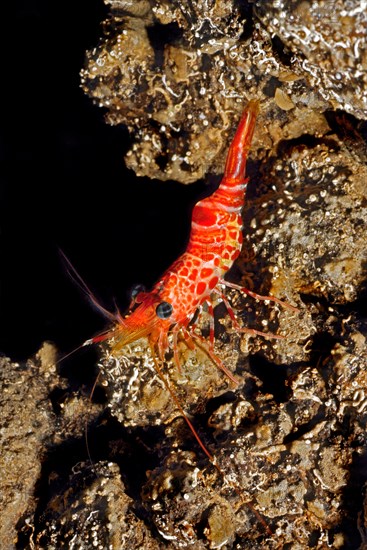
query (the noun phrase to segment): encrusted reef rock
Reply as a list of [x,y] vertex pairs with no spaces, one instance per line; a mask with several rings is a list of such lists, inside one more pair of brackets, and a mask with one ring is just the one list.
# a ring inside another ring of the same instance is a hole
[[366,40],[367,26],[366,7],[363,2],[352,0],[336,0],[328,1],[308,0],[302,1],[296,0],[272,2],[259,0],[256,3],[256,13],[269,32],[277,36],[292,53],[291,65],[295,72],[307,78],[309,85],[317,88],[325,100],[332,102],[334,107],[345,110],[359,118],[367,118],[367,44]]
[[42,527],[36,538],[36,547],[40,549],[56,550],[62,547],[73,548],[110,548],[136,550],[143,548],[149,550],[159,550],[160,544],[155,540],[142,520],[137,517],[133,510],[133,501],[125,493],[118,466],[113,463],[101,462],[95,465],[82,462],[74,468],[66,485],[66,492],[53,497],[46,512],[42,518]]
[[[124,433],[128,440],[110,439],[109,461],[75,463],[61,481],[53,474],[49,482],[59,488],[43,501],[34,522],[31,517],[23,528],[36,548],[58,548],[64,545],[86,548],[91,547],[171,549],[184,548],[270,549],[285,548],[289,545],[296,548],[356,548],[364,538],[363,516],[357,514],[363,507],[361,476],[365,467],[367,406],[366,337],[355,328],[355,318],[350,317],[330,320],[330,334],[342,336],[326,356],[297,367],[294,363],[283,374],[282,384],[274,383],[273,392],[265,391],[266,377],[252,368],[243,373],[241,390],[207,402],[206,414],[197,416],[208,423],[202,435],[210,450],[215,453],[215,468],[193,442],[193,436],[183,421],[161,402],[161,431],[149,436],[150,428],[139,432],[139,424],[153,424],[156,405],[154,383],[143,370],[140,382],[142,393],[151,384],[150,398],[145,401],[145,417],[139,414],[140,402],[135,417],[125,414],[131,427]],[[113,403],[117,393],[126,391],[123,378],[118,380],[114,371],[107,381],[115,395],[108,399]],[[132,410],[139,381],[130,384],[131,396],[125,396],[124,406]],[[133,451],[128,441],[134,433],[147,440]],[[128,349],[124,359],[127,371],[131,360]],[[126,463],[126,455],[130,457],[131,464]],[[112,414],[117,414],[112,405]]]
[[[86,399],[66,391],[66,381],[59,377],[56,366],[57,351],[53,345],[45,342],[35,357],[22,364],[16,363],[5,357],[0,357],[0,508],[1,515],[0,534],[0,547],[5,550],[11,550],[15,548],[36,548],[38,507],[44,497],[41,488],[50,485],[54,474],[49,468],[50,456],[54,451],[66,465],[67,459],[63,455],[63,443],[67,445],[76,438],[84,437],[86,422],[100,413],[100,407],[92,404]],[[59,405],[54,395],[64,395]]]
[[355,0],[326,2],[255,2],[255,11],[252,3],[229,0],[214,1],[198,0],[194,2],[143,0],[139,2],[111,1],[111,14],[104,26],[104,37],[96,48],[88,52],[86,66],[82,73],[82,88],[102,106],[108,107],[107,120],[110,124],[126,124],[135,140],[126,157],[127,164],[139,175],[191,183],[209,172],[221,172],[229,138],[247,98],[260,98],[263,112],[271,111],[274,120],[266,141],[253,146],[269,148],[277,144],[279,139],[297,137],[306,131],[313,136],[328,131],[322,112],[328,109],[342,109],[364,120],[367,114],[366,40],[367,24],[366,15],[361,3]]
[[58,383],[55,366],[55,350],[46,344],[39,352],[36,363],[25,365],[14,364],[7,358],[0,357],[0,449],[0,507],[1,511],[0,546],[5,550],[14,548],[17,540],[17,524],[23,515],[34,513],[36,506],[34,492],[41,475],[42,458],[46,451],[47,443],[51,439],[54,428],[54,415],[51,403],[48,397],[51,390]]
[[[2,475],[0,547],[5,548],[48,548],[179,549],[366,549],[367,436],[366,253],[367,200],[366,183],[366,12],[361,1],[277,2],[110,0],[111,10],[100,44],[88,54],[82,77],[85,91],[107,109],[107,122],[127,125],[135,139],[126,161],[138,174],[190,183],[208,172],[221,173],[228,143],[247,98],[260,98],[261,110],[248,165],[250,180],[244,214],[244,247],[229,277],[254,292],[274,295],[300,308],[297,312],[232,291],[226,293],[242,325],[284,337],[276,339],[235,332],[223,304],[216,304],[216,353],[239,382],[235,388],[199,346],[193,350],[179,342],[180,372],[169,356],[162,369],[167,383],[195,426],[213,461],[203,453],[156,368],[146,340],[140,340],[113,354],[108,344],[101,351],[99,382],[105,396],[95,404],[66,386],[54,367],[54,350],[46,346],[36,359],[20,366],[1,358]],[[197,330],[208,336],[208,320],[205,310],[197,320]],[[91,464],[84,438],[87,425]]]
[[[219,466],[229,475],[223,479],[208,469],[200,472],[190,456],[179,451],[171,451],[165,463],[153,472],[145,488],[148,493],[156,524],[168,540],[175,536],[175,546],[206,548],[282,548],[289,544],[296,544],[296,548],[323,548],[326,542],[336,549],[350,543],[343,529],[345,488],[348,480],[353,451],[346,441],[351,437],[361,436],[365,422],[355,411],[360,402],[350,386],[355,377],[343,369],[346,384],[341,391],[334,391],[334,377],[326,382],[317,369],[306,368],[293,378],[291,385],[291,398],[282,403],[277,403],[272,395],[252,394],[250,401],[243,399],[221,407],[221,411],[215,411],[218,449],[217,456]],[[355,355],[338,349],[329,367],[334,368],[342,359],[344,369],[349,369]],[[232,490],[234,486],[241,488],[241,497]],[[350,407],[349,414],[345,415],[345,407]],[[338,369],[334,376],[341,376]],[[348,426],[343,425],[348,417]]]
[[[113,124],[126,123],[134,136],[135,142],[126,157],[126,162],[137,174],[162,179],[173,179],[187,183],[202,178],[210,165],[214,167],[226,144],[226,134],[233,122],[233,111],[240,112],[240,106],[233,107],[236,99],[243,98],[245,80],[254,80],[249,57],[245,52],[250,40],[239,40],[244,32],[245,17],[232,1],[208,2],[201,1],[194,3],[168,2],[112,2],[112,17],[106,22],[105,31],[106,37],[96,49],[88,53],[87,65],[82,74],[83,88],[102,105],[108,107],[107,121]],[[240,72],[236,69],[239,58],[243,66]]]
[[272,292],[276,295],[286,295],[290,285],[294,286],[299,293],[327,298],[330,302],[345,303],[354,301],[365,282],[366,247],[365,243],[366,229],[365,222],[367,214],[366,165],[358,155],[358,146],[353,149],[330,132],[326,138],[306,138],[307,143],[284,140],[276,156],[271,156],[254,177],[256,197],[246,215],[247,240],[254,244],[255,257],[260,263],[265,255],[267,267],[273,273]]

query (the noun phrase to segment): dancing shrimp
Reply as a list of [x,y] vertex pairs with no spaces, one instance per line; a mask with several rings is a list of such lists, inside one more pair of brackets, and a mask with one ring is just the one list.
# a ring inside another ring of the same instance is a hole
[[[195,314],[206,303],[212,321],[213,315],[211,298],[214,293],[223,300],[237,330],[269,337],[269,334],[252,329],[240,327],[223,292],[223,287],[236,288],[257,299],[272,300],[288,307],[292,307],[273,297],[261,296],[227,281],[223,278],[239,255],[242,247],[242,220],[241,216],[248,179],[245,179],[245,165],[255,126],[256,117],[259,107],[257,101],[250,101],[242,116],[235,135],[229,149],[223,178],[217,190],[210,196],[198,202],[193,210],[190,236],[186,251],[170,266],[150,292],[136,292],[132,302],[130,312],[124,318],[118,313],[109,317],[116,323],[114,330],[107,335],[114,338],[114,348],[119,349],[140,338],[147,337],[152,351],[163,361],[166,353],[171,346],[178,366],[177,338],[180,333],[189,347],[193,349],[193,341],[199,337],[193,330],[191,323]],[[214,352],[214,325],[211,321],[209,342],[207,352],[212,359],[226,374],[236,384],[234,377],[224,366]],[[172,334],[172,344],[167,338]]]
[[[177,367],[180,368],[178,345],[178,338],[180,334],[190,349],[195,349],[195,342],[199,344],[213,361],[228,377],[236,385],[237,379],[225,366],[214,350],[214,322],[212,297],[217,296],[225,304],[234,327],[237,331],[261,335],[268,338],[282,338],[277,335],[259,331],[245,327],[241,327],[231,306],[224,293],[224,287],[239,290],[257,299],[270,300],[296,311],[294,307],[272,296],[261,296],[224,279],[225,275],[239,255],[242,247],[242,220],[241,216],[248,179],[244,177],[247,157],[254,131],[259,105],[257,101],[250,101],[243,113],[228,153],[223,178],[217,190],[210,196],[198,202],[194,207],[189,242],[186,250],[169,268],[155,285],[150,292],[136,289],[127,315],[123,316],[119,313],[111,313],[101,306],[84,282],[69,263],[70,267],[93,303],[113,324],[112,329],[87,341],[84,345],[100,342],[108,339],[112,342],[112,355],[128,344],[145,337],[149,343],[158,373],[206,455],[212,460],[212,456],[201,441],[179,402],[176,395],[164,377],[156,357],[163,363],[167,352],[171,350]],[[207,305],[210,321],[209,344],[195,330],[194,317],[204,304]]]

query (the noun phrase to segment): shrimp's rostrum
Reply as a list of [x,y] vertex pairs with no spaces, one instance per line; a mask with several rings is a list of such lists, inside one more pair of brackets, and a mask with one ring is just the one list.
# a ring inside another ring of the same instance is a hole
[[[241,213],[244,203],[247,181],[245,174],[246,159],[254,131],[259,106],[257,101],[250,101],[243,114],[228,152],[223,178],[217,190],[210,196],[198,202],[194,207],[189,242],[186,250],[170,267],[155,285],[150,292],[138,292],[133,299],[128,314],[124,317],[120,313],[107,315],[115,322],[113,329],[103,336],[94,338],[93,342],[112,337],[112,353],[142,337],[147,337],[153,354],[163,361],[167,351],[172,349],[176,363],[179,367],[179,360],[177,344],[179,333],[192,350],[196,341],[205,346],[205,350],[215,364],[224,371],[235,384],[235,379],[214,352],[214,328],[211,298],[216,294],[226,305],[233,324],[237,330],[270,337],[276,336],[240,326],[223,292],[224,286],[238,289],[258,299],[268,299],[294,309],[276,298],[268,296],[260,296],[223,279],[240,253],[242,244],[242,220]],[[211,318],[209,340],[207,344],[194,330],[193,318],[196,312],[206,302]]]

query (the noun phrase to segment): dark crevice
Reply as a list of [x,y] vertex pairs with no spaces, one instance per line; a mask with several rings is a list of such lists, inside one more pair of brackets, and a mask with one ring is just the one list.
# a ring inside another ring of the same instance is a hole
[[336,133],[340,139],[349,141],[362,140],[367,144],[367,121],[358,119],[351,114],[347,113],[344,111],[338,109],[334,111],[329,110],[325,112],[324,115],[332,131]]
[[316,365],[323,362],[319,358],[328,357],[331,355],[332,350],[335,346],[336,340],[329,332],[325,331],[321,331],[314,335],[310,349],[310,363]]
[[254,28],[253,7],[252,3],[241,0],[234,0],[234,9],[239,11],[240,17],[242,21],[243,19],[244,23],[243,31],[240,37],[240,41],[245,41],[249,39],[253,34]]
[[281,82],[275,77],[271,77],[263,88],[263,92],[267,97],[272,98],[275,96],[276,89],[280,87],[281,86]]
[[320,144],[324,144],[334,151],[339,152],[340,147],[337,141],[331,137],[318,137],[308,134],[303,134],[296,138],[287,140],[283,140],[279,142],[277,149],[277,156],[280,156],[286,158],[289,150],[298,146],[303,146],[309,148],[313,148]]
[[176,22],[171,22],[173,23],[165,24],[155,23],[153,26],[147,27],[148,36],[150,43],[154,50],[155,54],[155,65],[157,69],[163,67],[164,63],[164,49],[167,44],[175,44],[183,37],[183,31]]
[[277,55],[282,64],[286,66],[291,66],[291,60],[293,56],[293,54],[289,48],[283,43],[279,36],[275,35],[271,38],[271,40],[273,48],[273,52]]
[[[308,433],[318,425],[325,417],[325,407],[321,406],[317,414],[313,417],[311,421],[304,424],[295,428],[294,431],[285,436],[283,442],[284,445],[287,445],[302,438],[302,437]],[[292,402],[287,405],[287,411],[291,417],[294,417],[294,411],[296,407]]]
[[306,305],[310,304],[314,304],[316,305],[321,304],[325,310],[329,306],[329,301],[322,295],[315,294],[309,293],[304,293],[300,292],[300,300]]
[[[358,295],[355,301],[349,302],[345,304],[333,304],[333,307],[344,317],[354,313],[358,313],[358,317],[362,320],[362,322],[367,320],[367,313],[366,309],[367,297],[367,280],[365,280],[363,284],[358,290]],[[366,269],[367,265],[363,265],[364,269]]]
[[320,529],[315,529],[310,535],[308,541],[308,547],[311,548],[315,548],[315,546],[317,546],[320,539],[321,531]]
[[[109,459],[115,462],[119,465],[126,492],[134,501],[136,508],[136,513],[145,517],[145,514],[141,499],[141,490],[147,479],[146,475],[148,471],[153,470],[161,464],[161,458],[157,449],[160,441],[163,448],[165,436],[164,428],[159,426],[150,426],[147,428],[140,427],[128,430],[125,430],[119,426],[105,436],[109,449]],[[109,425],[109,431],[113,429]]]
[[59,415],[62,411],[62,404],[66,398],[68,394],[68,391],[62,388],[58,387],[51,391],[49,395],[49,399],[51,403],[53,411],[56,415]]
[[206,408],[206,413],[208,418],[222,405],[235,402],[237,398],[235,392],[229,391],[227,391],[219,396],[211,399],[208,402]]
[[[201,57],[201,70],[204,75],[206,74],[210,74],[211,69],[212,71],[213,60],[212,56],[208,54],[204,53],[203,53]],[[199,84],[196,88],[200,88]]]
[[358,453],[354,453],[349,471],[350,475],[348,482],[343,491],[343,503],[342,508],[344,512],[342,520],[336,531],[345,533],[345,542],[343,548],[348,549],[359,548],[362,542],[360,532],[355,528],[360,522],[360,511],[364,509],[364,498],[367,498],[366,494],[367,468],[367,450],[362,454]]
[[[269,538],[262,521],[260,525],[259,518],[253,513],[249,506],[246,513],[250,516],[251,525],[259,525],[259,530],[265,534],[257,536],[256,541],[253,546],[247,546],[247,548],[264,548],[268,548],[268,543],[265,541]],[[243,535],[236,535],[233,545],[232,544],[231,549],[239,549],[246,548],[244,545],[244,539]],[[274,532],[272,523],[270,518],[266,518],[266,524],[268,529],[272,532]],[[282,550],[285,548],[282,546]]]
[[197,535],[197,539],[199,540],[206,541],[207,537],[204,532],[205,530],[208,526],[208,520],[210,513],[211,509],[208,507],[204,512],[201,517],[199,521],[195,524],[195,531]]
[[[304,293],[300,293],[300,298],[305,305],[313,304],[325,312],[332,306],[333,310],[339,314],[340,318],[345,318],[352,314],[358,314],[359,320],[367,320],[366,310],[365,306],[367,299],[367,291],[366,282],[364,282],[362,286],[357,290],[357,298],[353,301],[346,303],[340,303],[330,298],[320,294]],[[342,294],[339,299],[345,299]]]
[[156,156],[155,161],[158,167],[163,171],[164,171],[168,164],[169,159],[167,154],[163,153],[161,154]]
[[274,400],[278,403],[286,402],[292,394],[286,384],[288,367],[286,366],[276,365],[269,362],[260,354],[257,354],[249,357],[250,371],[262,381],[262,392],[271,394],[274,396]]

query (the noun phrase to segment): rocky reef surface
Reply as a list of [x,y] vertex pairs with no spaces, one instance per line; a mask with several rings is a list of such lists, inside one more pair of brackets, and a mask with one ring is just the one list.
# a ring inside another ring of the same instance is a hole
[[[367,362],[365,302],[366,276],[367,171],[366,166],[367,71],[366,48],[367,17],[362,3],[355,0],[269,2],[109,0],[111,10],[99,45],[89,53],[82,75],[83,90],[106,108],[108,123],[128,125],[134,141],[125,161],[137,174],[189,183],[209,173],[222,172],[226,149],[247,98],[258,98],[262,104],[247,171],[251,181],[244,213],[245,241],[242,253],[230,275],[231,280],[261,294],[271,294],[298,306],[298,313],[230,291],[228,296],[243,325],[285,336],[276,340],[236,332],[221,305],[216,306],[216,352],[240,383],[235,388],[200,349],[190,350],[180,343],[181,373],[168,358],[164,373],[216,462],[214,467],[200,449],[155,370],[146,341],[137,341],[112,358],[108,346],[101,349],[99,385],[102,397],[90,400],[80,392],[72,392],[55,367],[57,351],[45,343],[36,356],[23,365],[1,358],[1,548],[175,548],[278,549],[365,548],[367,544],[366,483]],[[197,321],[204,335],[208,332],[206,313]],[[84,436],[87,431],[91,461]]]
[[112,14],[105,22],[104,37],[96,48],[88,52],[87,62],[82,74],[83,89],[100,105],[107,108],[106,120],[111,124],[126,124],[135,140],[126,157],[126,163],[138,174],[160,179],[173,179],[187,184],[210,172],[220,173],[230,134],[234,129],[246,98],[259,97],[267,124],[266,130],[262,129],[263,141],[257,145],[266,150],[276,147],[281,140],[296,138],[305,134],[316,136],[327,134],[324,112],[340,109],[364,120],[367,112],[366,41],[366,17],[362,2],[357,1],[309,2],[247,2],[198,0],[194,2],[141,0],[137,2],[110,0]]

